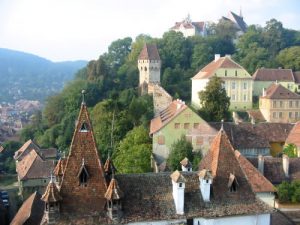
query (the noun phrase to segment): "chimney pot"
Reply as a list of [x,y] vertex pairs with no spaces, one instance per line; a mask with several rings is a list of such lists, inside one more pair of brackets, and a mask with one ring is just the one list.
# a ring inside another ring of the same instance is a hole
[[215,63],[220,57],[220,54],[215,54],[215,61],[214,59]]

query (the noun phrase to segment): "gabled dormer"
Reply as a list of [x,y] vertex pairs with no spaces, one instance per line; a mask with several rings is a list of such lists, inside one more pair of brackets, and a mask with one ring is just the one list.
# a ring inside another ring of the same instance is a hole
[[185,180],[184,176],[177,170],[171,174],[172,183],[173,191],[173,197],[176,209],[176,213],[181,215],[184,214],[184,195],[186,179]]
[[228,184],[228,188],[230,192],[236,192],[238,188],[238,184],[239,185],[237,180],[234,174],[230,173],[229,175]]
[[84,158],[82,159],[82,163],[78,173],[77,176],[79,183],[80,186],[82,187],[86,187],[88,183],[88,178],[89,180],[90,176],[88,172],[87,167],[85,163]]
[[212,193],[211,192],[212,187],[213,177],[211,173],[211,171],[204,169],[198,173],[199,177],[199,179],[200,185],[199,185],[202,197],[205,202],[209,202],[210,201],[210,197]]

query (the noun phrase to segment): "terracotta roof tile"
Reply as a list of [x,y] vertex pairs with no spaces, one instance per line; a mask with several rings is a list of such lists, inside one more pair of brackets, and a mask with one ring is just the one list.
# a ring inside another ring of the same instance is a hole
[[300,71],[295,71],[297,72],[293,72],[294,78],[296,84],[300,84]]
[[48,203],[53,202],[58,202],[62,200],[62,197],[61,197],[58,189],[55,183],[52,179],[51,177],[51,179],[45,191],[45,192],[41,198],[41,200]]
[[254,120],[256,122],[254,123],[262,122],[266,122],[266,120],[260,110],[251,110],[247,111],[247,112],[250,118]]
[[191,168],[192,166],[192,165],[188,158],[185,157],[184,159],[180,161],[180,164],[185,167],[187,168]]
[[257,69],[257,71],[252,76],[254,81],[289,81],[293,82],[294,81],[294,77],[291,69],[274,69],[260,68],[262,69]]
[[11,225],[21,225],[25,224],[36,225],[40,225],[41,222],[43,217],[44,211],[44,203],[41,199],[41,195],[39,193],[35,192],[34,192],[22,205],[15,216],[10,224]]
[[248,160],[237,151],[235,151],[235,154],[238,160],[240,165],[247,177],[252,188],[252,189],[255,193],[262,192],[275,192],[275,188],[270,181],[265,178]]
[[177,183],[181,182],[183,183],[187,181],[185,179],[178,170],[177,170],[173,172],[170,176],[173,181]]
[[160,58],[157,48],[155,44],[145,44],[138,58],[138,60],[160,60]]
[[265,96],[261,96],[260,98],[273,99],[300,99],[300,95],[297,94],[284,87],[280,84],[273,83],[268,87],[266,91],[266,95]]
[[[70,148],[61,183],[60,192],[62,198],[61,207],[61,212],[66,213],[87,214],[102,211],[106,203],[106,199],[104,198],[107,188],[102,164],[99,159],[98,153],[89,116],[87,106],[83,103],[81,106],[80,112],[78,118],[78,122],[76,126]],[[80,180],[77,176],[81,168],[83,160],[89,175],[85,184],[81,184]]]
[[167,108],[159,113],[159,116],[158,116],[151,120],[150,129],[150,134],[152,134],[158,131],[166,125],[176,117],[182,112],[186,109],[188,108],[186,104],[180,100],[174,100]]
[[192,79],[204,79],[212,77],[218,69],[223,68],[230,68],[243,69],[243,67],[235,62],[229,57],[220,57],[219,59],[215,61],[215,60],[211,62],[199,71]]
[[294,144],[299,147],[300,147],[300,121],[298,121],[294,126],[292,130],[290,132],[286,140],[286,143],[289,144]]
[[108,200],[121,200],[119,199],[123,198],[123,193],[120,189],[118,185],[117,180],[114,178],[112,178],[105,194],[105,198]]
[[33,149],[36,150],[38,152],[40,150],[38,145],[34,143],[30,138],[28,141],[24,143],[22,147],[15,152],[14,157],[15,160],[20,160],[29,152],[27,151]]
[[57,164],[54,169],[54,171],[53,171],[55,176],[63,176],[63,174],[66,162],[66,159],[64,159],[60,158]]
[[23,180],[29,179],[48,178],[53,170],[54,166],[53,162],[51,161],[45,161],[35,152],[37,151],[31,150],[20,162],[19,160],[16,166],[16,170],[20,179]]

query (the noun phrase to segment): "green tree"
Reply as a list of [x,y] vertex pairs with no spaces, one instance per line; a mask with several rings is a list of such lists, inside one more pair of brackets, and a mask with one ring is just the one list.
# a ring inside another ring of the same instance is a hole
[[285,146],[283,150],[284,155],[285,154],[290,158],[296,158],[297,156],[297,147],[293,144],[289,144]]
[[182,135],[180,139],[172,144],[171,147],[170,153],[168,158],[167,161],[168,168],[172,170],[172,171],[181,169],[180,161],[186,157],[190,160],[189,161],[193,162],[194,158],[192,150],[193,150],[193,146],[192,146],[191,142],[187,141],[184,135]]
[[0,154],[0,169],[3,170],[8,173],[16,173],[15,168],[15,162],[13,157],[15,152],[16,151],[23,145],[19,142],[15,141],[7,141],[3,143],[2,146],[4,149]]
[[289,202],[291,199],[291,188],[289,183],[285,181],[281,183],[277,188],[277,192],[279,201],[282,202]]
[[286,48],[280,51],[276,58],[277,62],[284,68],[289,69],[291,69],[295,71],[299,71],[300,69],[300,46],[292,46],[294,47]]
[[205,89],[205,90],[199,92],[200,103],[202,107],[201,108],[200,113],[203,117],[204,118],[209,121],[220,121],[223,119],[228,119],[229,117],[229,111],[230,99],[227,95],[225,88],[221,85],[223,85],[223,81],[219,78],[215,76],[213,76],[209,81]]
[[148,131],[143,126],[139,126],[128,132],[123,140],[121,141],[119,146],[113,154],[114,163],[119,173],[143,173],[151,171],[151,160],[150,162],[152,148],[151,143],[151,139],[149,138]]

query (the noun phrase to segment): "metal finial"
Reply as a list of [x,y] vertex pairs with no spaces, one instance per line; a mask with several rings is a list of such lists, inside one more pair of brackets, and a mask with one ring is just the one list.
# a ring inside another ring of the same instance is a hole
[[86,91],[84,89],[81,91],[82,97],[82,104],[85,104],[85,97]]
[[224,129],[224,125],[223,127],[224,123],[224,119],[222,119],[221,122],[221,129],[219,130],[223,131]]

